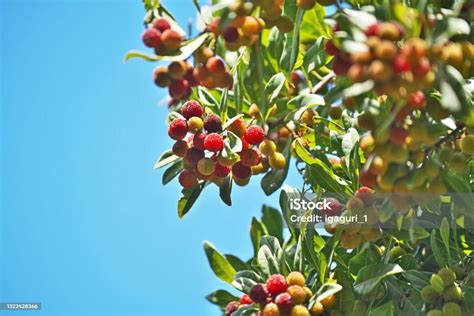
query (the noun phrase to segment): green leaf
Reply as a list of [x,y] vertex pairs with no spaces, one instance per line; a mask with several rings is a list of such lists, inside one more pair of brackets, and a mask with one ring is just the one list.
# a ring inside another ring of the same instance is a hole
[[247,305],[239,307],[239,309],[231,314],[231,316],[251,316],[255,315],[256,314],[254,313],[259,311],[258,305],[254,304],[250,305]]
[[446,262],[445,257],[442,253],[436,238],[436,230],[433,229],[431,233],[430,242],[431,247],[433,252],[434,257],[436,261],[440,267],[445,267],[447,264],[447,260]]
[[409,270],[403,273],[403,277],[409,281],[411,286],[415,287],[418,291],[430,284],[430,278],[431,274],[432,273],[415,270]]
[[179,157],[173,154],[172,150],[168,150],[164,152],[163,152],[159,159],[157,161],[154,166],[154,169],[158,169],[163,167],[174,162],[179,159]]
[[227,304],[233,301],[239,301],[239,298],[224,290],[217,290],[207,295],[206,298],[209,302],[218,306],[222,308],[224,310],[227,305]]
[[149,55],[149,54],[139,51],[135,50],[129,51],[125,57],[125,61],[136,58],[140,58],[149,61],[157,61],[161,60],[172,61],[179,61],[184,60],[191,56],[197,49],[201,47],[208,38],[208,33],[205,33],[193,39],[184,42],[180,48],[176,51],[166,56]]
[[227,128],[235,122],[235,121],[244,116],[243,114],[239,114],[228,120],[226,122],[223,126],[223,130],[229,129]]
[[231,206],[232,206],[231,194],[232,190],[232,178],[229,176],[227,176],[224,180],[222,184],[219,188],[219,195],[221,199],[226,205]]
[[341,268],[336,268],[335,272],[335,278],[337,281],[343,288],[340,293],[335,297],[337,298],[336,305],[344,315],[350,315],[352,312],[353,304],[355,299],[355,295],[353,291],[353,279]]
[[260,248],[263,246],[268,246],[273,256],[279,261],[281,260],[283,254],[283,250],[277,238],[273,236],[268,235],[264,235],[260,240]]
[[179,159],[172,165],[163,173],[162,184],[165,185],[171,181],[183,170],[182,161],[183,160]]
[[440,230],[440,232],[441,238],[445,246],[447,254],[448,254],[448,263],[450,260],[450,243],[449,230],[450,230],[448,221],[446,217],[444,217],[441,223]]
[[250,266],[246,263],[236,256],[229,254],[225,254],[224,256],[236,271],[242,271],[250,269]]
[[289,187],[290,186],[285,185],[280,192],[279,203],[281,210],[282,210],[283,218],[292,235],[296,240],[298,236],[298,231],[292,225],[290,221],[291,211],[289,206],[289,202],[290,196],[294,196],[299,193],[297,189]]
[[359,134],[356,129],[352,128],[349,128],[347,133],[343,136],[342,143],[342,148],[343,152],[347,158],[349,158],[351,153],[351,152],[356,145],[359,141]]
[[324,46],[324,37],[320,36],[315,42],[308,50],[305,55],[303,61],[303,67],[308,73],[321,67],[327,64],[327,57]]
[[393,316],[394,314],[394,306],[392,301],[389,302],[370,311],[369,316]]
[[316,293],[315,296],[315,302],[319,302],[330,296],[335,294],[341,291],[343,288],[340,284],[336,283],[327,283],[323,285],[322,285]]
[[264,246],[261,246],[258,252],[256,260],[258,268],[262,272],[265,277],[269,277],[270,275],[280,273],[280,270],[279,263],[275,255],[273,254],[271,249],[266,245],[262,245]]
[[441,97],[440,102],[443,108],[455,113],[455,115],[467,115],[472,107],[472,102],[471,97],[466,89],[464,89],[464,79],[457,69],[449,65],[438,65],[439,73],[437,77],[439,89],[441,93]]
[[206,241],[204,244],[204,249],[211,268],[216,276],[223,281],[228,283],[232,283],[236,274],[235,270],[225,257],[215,249],[215,248],[211,243]]
[[178,204],[178,214],[179,218],[183,218],[192,207],[200,195],[205,186],[205,183],[201,184],[197,184],[194,188],[182,190],[182,197],[179,199]]
[[403,270],[399,265],[395,264],[385,264],[375,263],[367,266],[361,269],[358,274],[356,280],[354,284],[354,288],[355,292],[361,295],[366,295],[373,291],[378,284],[385,278],[388,276],[404,272]]
[[262,210],[262,222],[267,230],[268,234],[278,238],[279,242],[283,242],[283,222],[281,213],[276,209],[266,205],[263,205]]
[[287,105],[288,109],[293,110],[299,109],[301,108],[305,108],[322,105],[326,105],[323,97],[319,95],[313,94],[302,94],[290,100],[289,101]]
[[271,107],[274,104],[285,84],[286,80],[285,76],[281,73],[278,73],[273,76],[268,82],[265,87],[265,91],[268,96],[268,103]]
[[241,271],[236,273],[232,282],[232,286],[238,290],[245,293],[249,293],[251,287],[256,284],[264,282],[264,281],[258,274],[253,271],[249,270],[244,270],[246,271]]
[[290,150],[291,141],[288,141],[282,153],[286,159],[286,163],[285,168],[277,170],[273,170],[273,169],[264,176],[261,181],[261,186],[264,192],[267,196],[272,194],[280,188],[283,184],[287,176],[289,168],[291,155]]
[[473,287],[465,285],[463,286],[462,287],[463,296],[463,301],[469,315],[474,315],[474,287]]
[[219,106],[219,109],[222,122],[226,122],[227,120],[228,101],[228,89],[224,89],[222,94],[221,99]]
[[260,221],[254,217],[253,216],[251,223],[250,231],[250,235],[254,251],[254,255],[255,257],[258,253],[260,246],[260,241],[263,236],[267,234],[267,232],[265,228]]

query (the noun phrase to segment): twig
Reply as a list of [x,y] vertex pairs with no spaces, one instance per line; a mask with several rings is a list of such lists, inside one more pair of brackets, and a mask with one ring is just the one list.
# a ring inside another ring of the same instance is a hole
[[425,150],[425,154],[428,154],[434,150],[437,149],[444,143],[451,140],[452,139],[456,139],[463,130],[465,126],[464,124],[460,123],[459,123],[455,130],[453,130],[450,134],[446,135],[437,142],[431,147],[430,147]]
[[334,71],[331,71],[320,80],[314,87],[312,93],[316,93],[317,91],[323,87],[330,81],[335,77],[335,75]]

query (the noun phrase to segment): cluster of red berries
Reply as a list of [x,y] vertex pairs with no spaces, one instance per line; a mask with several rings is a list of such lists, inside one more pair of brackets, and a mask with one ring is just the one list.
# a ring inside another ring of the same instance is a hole
[[[274,169],[282,169],[286,163],[285,157],[280,153],[276,152],[276,145],[271,141],[265,139],[265,134],[262,128],[256,125],[246,126],[242,120],[237,119],[226,129],[239,137],[242,143],[242,151],[230,155],[222,153],[228,136],[223,131],[221,118],[212,112],[205,115],[204,109],[197,101],[188,101],[182,106],[181,111],[183,118],[176,118],[169,124],[168,135],[177,142],[171,148],[175,155],[183,158],[184,169],[179,176],[179,182],[185,188],[190,188],[198,184],[198,180],[211,180],[220,185],[224,179],[231,173],[235,183],[239,185],[246,185],[249,181],[252,174],[261,172],[265,169],[264,164],[268,160],[268,165]],[[252,146],[258,146],[260,151],[253,149]],[[263,157],[262,154],[266,155],[268,159]]]
[[176,61],[166,66],[160,66],[155,69],[153,73],[153,80],[158,87],[167,87],[170,95],[175,100],[182,100],[188,98],[192,91],[192,87],[197,86],[198,84],[193,75],[193,69],[191,65],[185,61]]
[[265,24],[262,20],[253,16],[237,16],[224,26],[221,25],[221,21],[218,17],[208,26],[209,30],[217,36],[221,36],[224,40],[225,46],[229,51],[237,51],[241,46],[252,47],[257,41],[259,35]]
[[283,10],[283,0],[268,1],[264,0],[256,0],[255,3],[261,7],[261,13],[260,15],[264,22],[266,28],[271,28],[276,26],[280,32],[288,32],[292,31],[294,27],[294,23],[291,17],[286,15],[282,14]]
[[224,61],[218,57],[216,57],[211,49],[207,47],[203,47],[196,51],[194,55],[195,67],[192,73],[194,79],[198,84],[210,89],[221,88],[225,88],[232,89],[233,83],[233,78],[229,71],[229,70]]
[[[305,278],[303,274],[299,272],[292,272],[285,278],[283,275],[277,274],[272,275],[267,279],[265,284],[257,284],[252,286],[244,303],[250,302],[259,304],[260,312],[256,315],[267,316],[287,315],[290,316],[300,316],[321,315],[328,310],[334,305],[336,298],[333,294],[316,303],[309,309],[308,304],[310,299],[313,295],[312,290],[305,285]],[[226,311],[226,316],[239,309],[237,302],[230,302]],[[232,312],[227,314],[227,310]]]
[[142,36],[142,41],[146,46],[154,49],[156,55],[166,55],[175,51],[180,47],[184,39],[184,37],[178,32],[172,29],[170,23],[166,19],[162,18],[158,18],[150,24],[144,32]]

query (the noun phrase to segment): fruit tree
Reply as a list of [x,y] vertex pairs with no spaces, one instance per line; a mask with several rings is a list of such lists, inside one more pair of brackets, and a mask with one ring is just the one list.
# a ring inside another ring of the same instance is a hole
[[[182,195],[177,204],[178,217],[186,216],[206,186],[217,185],[224,204],[232,205],[232,190],[242,190],[251,181],[260,180],[262,195],[280,194],[280,210],[263,205],[261,219],[252,218],[250,232],[254,256],[243,260],[233,255],[223,255],[208,241],[203,247],[215,275],[241,293],[239,297],[225,290],[216,290],[206,298],[219,306],[225,315],[292,315],[408,315],[451,316],[474,315],[474,266],[472,262],[474,219],[473,189],[474,121],[473,93],[474,87],[473,1],[275,0],[191,1],[198,12],[197,30],[185,32],[159,0],[144,0],[146,12],[142,37],[146,50],[129,52],[126,59],[139,58],[159,63],[152,75],[155,85],[169,92],[168,136],[175,144],[157,160],[155,168],[164,168],[163,185],[177,179],[182,187]],[[284,185],[291,164],[301,177],[301,188]]]

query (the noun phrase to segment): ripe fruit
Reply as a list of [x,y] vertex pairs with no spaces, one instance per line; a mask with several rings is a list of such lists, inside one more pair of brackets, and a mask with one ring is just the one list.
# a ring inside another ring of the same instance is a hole
[[465,135],[465,136],[461,138],[460,143],[459,143],[461,151],[465,154],[472,155],[474,155],[474,135]]
[[276,150],[276,144],[271,140],[267,140],[269,139],[265,140],[261,143],[260,142],[259,149],[260,151],[263,155],[268,156],[272,155]]
[[263,284],[256,284],[251,287],[249,292],[249,296],[254,302],[259,303],[265,303],[268,295],[268,292],[266,288]]
[[200,174],[207,176],[209,176],[213,174],[215,169],[215,162],[210,158],[203,158],[199,160],[197,165],[197,169]]
[[197,177],[195,173],[189,170],[183,170],[180,174],[178,180],[182,187],[186,189],[195,186],[198,182]]
[[443,315],[450,316],[460,316],[462,315],[462,311],[460,306],[457,303],[452,302],[444,304],[443,309]]
[[232,168],[232,172],[233,176],[239,179],[246,179],[250,177],[251,175],[251,168],[243,165],[241,162],[238,162],[234,164]]
[[367,206],[371,205],[374,201],[375,197],[374,195],[374,191],[371,188],[367,187],[360,187],[355,193],[355,197],[356,197],[363,201],[366,206]]
[[191,117],[187,122],[189,131],[192,133],[196,134],[200,132],[203,128],[204,123],[200,117]]
[[215,166],[214,175],[221,178],[226,177],[230,172],[230,167],[228,166],[224,166],[219,163],[218,162]]
[[443,296],[444,296],[445,301],[449,301],[447,302],[453,301],[457,301],[461,300],[462,296],[462,292],[461,288],[455,285],[452,285],[447,288],[446,289]]
[[228,26],[230,27],[225,28],[222,34],[223,37],[226,42],[232,42],[230,43],[237,41],[239,38],[239,32],[237,28],[232,26]]
[[239,137],[241,137],[245,134],[246,128],[244,121],[240,120],[242,119],[237,119],[229,126],[227,130],[232,132]]
[[297,285],[293,285],[288,287],[287,292],[291,297],[294,304],[303,304],[306,299],[306,293],[302,286]]
[[426,104],[426,99],[424,93],[421,91],[417,91],[411,94],[408,102],[411,107],[415,109],[419,109],[424,107]]
[[336,299],[335,295],[330,295],[327,297],[320,301],[324,307],[325,310],[327,310],[331,308],[335,303]]
[[321,208],[321,214],[331,216],[340,215],[342,211],[342,207],[340,203],[337,199],[333,198],[326,198],[325,202],[325,206],[322,210]]
[[[311,314],[314,315],[322,315],[324,312],[324,307],[320,302],[316,302],[311,309]],[[359,314],[355,314],[353,315],[357,315]]]
[[205,150],[204,143],[205,138],[207,135],[208,134],[202,133],[200,134],[194,135],[193,140],[193,145],[195,148],[201,150],[199,151],[203,151]]
[[181,35],[177,32],[173,30],[169,29],[163,32],[161,36],[161,40],[164,47],[170,51],[174,51],[178,49],[180,46],[183,39]]
[[282,312],[286,312],[290,310],[294,302],[293,302],[292,298],[289,293],[284,292],[282,293],[277,295],[275,299],[275,302],[276,304]]
[[189,147],[187,142],[183,140],[177,140],[174,145],[173,144],[172,150],[175,155],[179,157],[184,157],[186,152],[187,151]]
[[287,284],[285,279],[282,275],[278,274],[273,274],[275,275],[272,275],[267,279],[266,284],[268,292],[275,295],[284,292],[287,288]]
[[278,307],[275,303],[270,303],[266,305],[265,306],[263,310],[263,316],[279,316],[281,315]]
[[168,131],[168,135],[173,139],[178,140],[183,139],[186,135],[188,131],[187,123],[186,120],[180,118],[176,118],[170,123]]
[[406,72],[410,70],[410,65],[408,61],[405,56],[401,55],[399,55],[395,57],[392,63],[392,65],[394,72],[398,74]]
[[220,73],[225,72],[225,65],[223,61],[217,57],[212,57],[208,59],[206,63],[206,68],[208,72],[213,73]]
[[149,29],[145,30],[142,36],[142,40],[144,44],[148,47],[153,48],[158,47],[161,43],[161,33],[160,31],[153,28],[147,28]]
[[256,151],[252,149],[244,149],[239,153],[241,161],[241,162],[244,166],[251,167],[256,165],[260,163],[261,159],[261,155]]
[[346,249],[353,249],[358,247],[362,241],[362,239],[361,235],[357,233],[355,234],[350,234],[346,231],[344,231],[341,237],[341,246]]
[[184,77],[187,72],[189,65],[184,61],[173,61],[168,67],[168,72],[171,78],[176,79],[178,79]]
[[331,106],[329,110],[329,114],[332,119],[337,120],[341,118],[342,116],[343,109],[339,106]]
[[304,286],[305,284],[305,278],[303,274],[297,271],[293,271],[286,277],[286,281],[289,286],[295,285]]
[[456,279],[456,275],[455,272],[448,268],[441,268],[443,269],[439,270],[438,275],[443,281],[445,287],[452,286]]
[[170,86],[172,82],[172,80],[168,73],[168,68],[163,66],[160,66],[155,69],[153,73],[153,79],[155,83],[158,87],[162,87],[162,88]]
[[222,123],[221,118],[217,115],[213,114],[209,114],[204,120],[204,129],[210,133],[216,133],[222,131]]
[[252,299],[247,294],[243,294],[241,297],[239,303],[245,305],[249,305],[254,303]]
[[240,305],[239,302],[235,301],[233,301],[228,303],[225,309],[225,316],[229,316],[233,313],[238,309]]
[[439,293],[434,290],[432,286],[428,285],[421,290],[421,296],[424,302],[428,303],[433,304],[438,300],[439,294]]
[[188,149],[185,155],[184,159],[187,164],[193,168],[196,168],[199,161],[200,160],[203,158],[204,158],[204,152],[196,148],[191,148],[189,149]]
[[406,254],[406,251],[400,246],[396,246],[390,250],[389,257],[391,261],[395,261],[396,260],[400,257]]
[[347,202],[346,204],[346,208],[351,211],[352,214],[359,214],[363,211],[365,207],[364,202],[360,199],[356,197],[351,197]]
[[290,16],[285,15],[281,15],[275,22],[276,26],[277,27],[279,31],[284,33],[292,31],[294,27],[294,23]]
[[316,4],[316,0],[297,0],[297,6],[302,9],[305,10],[309,10],[313,8]]
[[161,32],[163,32],[171,28],[171,27],[169,23],[166,19],[162,18],[157,18],[153,23],[153,27]]
[[268,157],[268,162],[271,168],[275,170],[279,170],[285,168],[286,164],[286,160],[285,156],[282,153],[276,152],[274,153]]
[[253,125],[248,128],[244,135],[245,138],[248,143],[254,145],[258,145],[264,140],[265,136],[263,129],[259,126]]
[[169,92],[170,96],[174,99],[179,100],[186,98],[191,92],[191,88],[188,81],[184,79],[178,79],[173,81],[169,87]]
[[308,310],[305,306],[301,305],[296,305],[291,309],[290,316],[310,316],[310,314]]
[[406,143],[406,140],[409,135],[409,132],[406,130],[402,128],[397,127],[393,127],[390,131],[390,138],[391,142],[397,145],[402,145]]
[[216,133],[211,133],[206,136],[204,140],[204,148],[212,152],[217,152],[221,150],[223,148],[224,144],[222,137],[222,136]]

